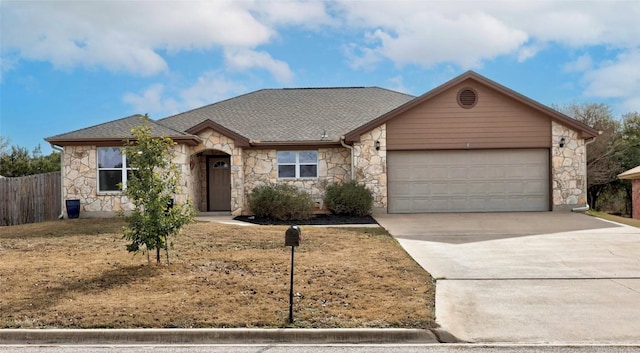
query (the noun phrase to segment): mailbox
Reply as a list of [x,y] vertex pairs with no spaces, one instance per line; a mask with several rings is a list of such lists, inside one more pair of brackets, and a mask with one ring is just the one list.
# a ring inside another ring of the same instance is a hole
[[285,236],[285,246],[289,246],[296,247],[300,245],[301,239],[301,231],[298,226],[293,225],[289,227],[286,231]]

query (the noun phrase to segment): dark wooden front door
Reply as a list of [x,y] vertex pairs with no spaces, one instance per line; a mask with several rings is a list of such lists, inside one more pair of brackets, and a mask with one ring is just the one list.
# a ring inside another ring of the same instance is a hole
[[231,184],[230,179],[230,161],[229,157],[212,157],[208,159],[208,211],[230,211]]

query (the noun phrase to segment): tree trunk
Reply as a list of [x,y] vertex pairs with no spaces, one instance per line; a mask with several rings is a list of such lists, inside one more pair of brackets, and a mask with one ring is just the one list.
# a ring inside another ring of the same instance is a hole
[[156,247],[156,256],[157,264],[160,264],[161,262],[161,255],[160,253],[161,249],[158,245],[158,247]]

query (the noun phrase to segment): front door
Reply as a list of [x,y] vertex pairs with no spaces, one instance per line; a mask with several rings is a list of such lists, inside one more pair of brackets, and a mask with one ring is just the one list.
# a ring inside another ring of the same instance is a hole
[[230,161],[229,157],[212,157],[208,159],[208,211],[230,211],[231,184],[230,179]]

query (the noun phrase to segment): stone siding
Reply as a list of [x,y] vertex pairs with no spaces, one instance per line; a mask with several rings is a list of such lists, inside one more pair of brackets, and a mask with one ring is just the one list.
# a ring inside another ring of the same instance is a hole
[[[121,211],[132,211],[132,205],[127,197],[120,192],[98,192],[97,181],[97,146],[65,146],[63,154],[63,196],[64,200],[75,199],[80,200],[80,213],[81,217],[101,216],[110,217]],[[189,159],[189,149],[183,145],[176,145],[174,163],[177,163],[182,176],[180,182],[182,193],[175,196],[176,203],[184,203],[188,196],[187,191],[190,184]]]
[[[338,183],[349,179],[351,165],[350,160],[350,153],[348,149],[340,147],[338,148],[318,148],[318,178],[278,179],[277,172],[277,151],[274,149],[253,149],[244,151],[244,169],[245,179],[244,192],[247,195],[256,187],[269,183],[277,184],[279,183],[290,184],[311,194],[313,199],[322,209],[322,201],[326,186],[332,183]],[[248,204],[245,204],[245,213],[250,212]]]
[[[384,124],[360,136],[360,142],[354,144],[354,150],[355,170],[356,180],[361,183],[373,193],[374,198],[373,207],[382,212],[386,212],[387,204],[387,170],[386,165],[387,161],[386,138],[386,125]],[[375,145],[377,140],[380,145],[380,149],[376,150]]]
[[[587,202],[586,192],[587,188],[586,149],[584,140],[579,136],[577,132],[557,123],[552,121],[552,134],[551,163],[552,185],[553,209],[555,211],[571,210],[572,208],[585,206]],[[559,146],[560,141],[564,136],[565,142],[564,148]]]
[[[198,153],[205,152],[210,155],[215,154],[225,154],[230,156],[231,190],[231,203],[230,208],[232,215],[241,215],[244,202],[243,184],[244,186],[244,171],[242,159],[243,152],[243,148],[236,148],[234,140],[217,132],[212,129],[207,129],[197,135],[202,139],[202,143],[192,149],[192,155],[197,155]],[[200,196],[197,199],[197,203],[194,201],[195,206],[201,211],[207,211],[207,191],[208,187],[206,159],[206,155],[202,154],[199,158],[195,157],[198,168],[194,174],[198,173],[199,184],[196,188]]]

